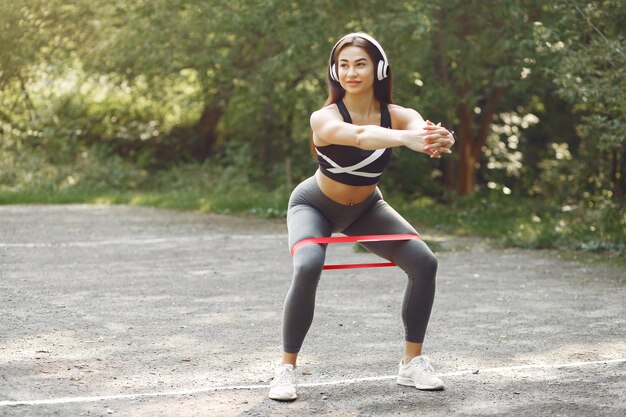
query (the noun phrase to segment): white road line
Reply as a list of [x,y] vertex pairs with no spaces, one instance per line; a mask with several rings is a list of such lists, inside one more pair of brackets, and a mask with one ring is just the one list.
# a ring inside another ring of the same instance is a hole
[[[202,393],[225,391],[267,389],[269,385],[256,384],[258,385],[238,385],[198,388],[181,390],[127,394],[119,394],[84,397],[66,397],[36,400],[30,400],[0,401],[0,407],[15,406],[31,406],[94,402],[112,400],[120,400],[167,396],[181,396]],[[626,362],[626,358],[585,362],[576,362],[556,364],[539,364],[479,369],[479,374],[512,372],[532,369],[573,368],[587,366],[617,364]],[[298,384],[299,387],[313,387],[339,385],[346,385],[360,383],[396,379],[395,375],[390,376],[368,377],[331,381],[315,382]],[[437,374],[442,377],[449,377],[476,373],[476,369]]]
[[65,247],[88,247],[125,244],[133,245],[156,244],[160,243],[177,242],[211,241],[218,240],[248,240],[287,239],[287,234],[255,235],[235,235],[221,234],[217,235],[190,237],[138,238],[89,241],[61,242],[36,242],[0,243],[0,248],[32,248]]

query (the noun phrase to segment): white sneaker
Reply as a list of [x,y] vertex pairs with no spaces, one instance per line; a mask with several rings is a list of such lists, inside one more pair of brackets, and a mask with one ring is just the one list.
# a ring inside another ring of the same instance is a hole
[[294,400],[297,398],[296,389],[296,377],[293,365],[289,364],[281,364],[277,370],[273,380],[270,385],[269,398],[274,400],[287,401]]
[[434,374],[434,370],[430,363],[430,359],[426,356],[422,355],[423,356],[414,357],[408,364],[404,364],[402,359],[400,362],[399,367],[399,374],[397,380],[398,385],[413,386],[421,390],[444,390],[444,383]]

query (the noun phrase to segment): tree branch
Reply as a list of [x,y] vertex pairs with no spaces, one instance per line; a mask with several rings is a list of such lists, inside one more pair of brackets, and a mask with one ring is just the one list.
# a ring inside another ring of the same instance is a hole
[[438,20],[438,28],[434,37],[434,48],[433,48],[435,72],[442,85],[447,86],[450,84],[450,80],[448,68],[445,61],[446,51],[447,53],[446,32],[442,29],[447,27],[446,22],[446,13],[444,9],[440,8],[437,14]]

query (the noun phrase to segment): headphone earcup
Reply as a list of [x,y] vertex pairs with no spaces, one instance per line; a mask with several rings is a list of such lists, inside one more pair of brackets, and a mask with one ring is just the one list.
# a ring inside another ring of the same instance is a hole
[[382,60],[378,62],[377,75],[379,81],[381,81],[387,77],[387,67],[384,61]]
[[330,68],[330,73],[331,79],[338,82],[339,81],[336,73],[335,64],[333,63]]

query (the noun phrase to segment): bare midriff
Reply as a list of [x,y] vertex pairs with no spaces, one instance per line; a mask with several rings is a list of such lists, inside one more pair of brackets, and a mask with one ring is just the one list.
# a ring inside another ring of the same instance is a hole
[[359,186],[354,186],[341,183],[334,180],[326,176],[321,171],[317,170],[315,174],[317,183],[323,193],[332,200],[343,205],[352,205],[360,203],[367,199],[375,190],[378,184]]

